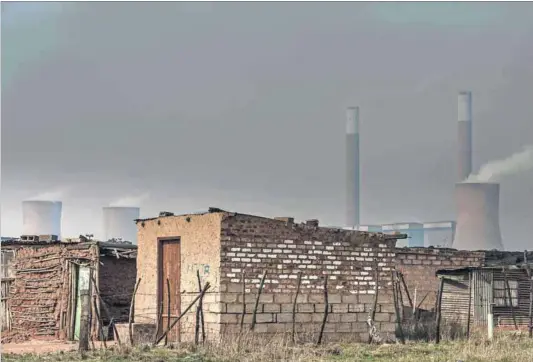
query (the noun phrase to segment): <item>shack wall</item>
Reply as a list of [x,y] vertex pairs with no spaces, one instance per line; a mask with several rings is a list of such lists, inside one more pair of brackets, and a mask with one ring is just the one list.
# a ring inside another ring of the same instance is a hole
[[[510,270],[506,270],[506,276],[508,281],[518,281],[518,306],[514,306],[512,310],[510,306],[500,307],[494,306],[493,311],[495,323],[499,326],[514,326],[512,315],[514,313],[517,325],[522,326],[527,326],[529,322],[530,289],[530,282],[525,269],[512,269]],[[505,279],[504,272],[500,269],[493,269],[493,281],[500,281],[504,283]]]

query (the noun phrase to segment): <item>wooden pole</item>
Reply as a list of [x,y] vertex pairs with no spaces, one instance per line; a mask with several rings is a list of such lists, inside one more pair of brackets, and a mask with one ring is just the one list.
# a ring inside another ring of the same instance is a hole
[[404,319],[404,309],[405,311],[403,300],[403,295],[399,279],[399,274],[400,274],[397,270],[395,273],[396,280],[395,280],[397,295],[398,302],[400,313],[400,319],[402,323]]
[[371,310],[369,327],[370,329],[368,343],[371,344],[374,338],[374,330],[373,332],[374,326],[375,314],[376,314],[378,302],[379,280],[379,272],[378,267],[376,262],[375,269],[375,277],[374,298],[373,305]]
[[97,305],[97,299],[95,294],[93,301],[96,316],[96,320],[98,324],[98,330],[99,338],[101,338],[104,348],[107,349],[107,345],[106,342],[107,336],[103,336],[103,329],[102,325],[103,325]]
[[89,347],[89,325],[90,303],[90,299],[89,290],[80,290],[81,315],[80,320],[80,327],[79,344],[78,349],[80,353],[88,351]]
[[325,305],[324,310],[324,314],[322,323],[317,343],[318,346],[322,343],[323,335],[328,316],[329,309],[328,294],[328,277],[329,276],[325,275],[324,284],[324,303]]
[[163,301],[161,300],[159,304],[159,306],[157,314],[156,326],[154,335],[153,340],[154,341],[156,341],[158,337],[158,335],[161,329],[162,320],[163,310]]
[[504,278],[505,287],[506,295],[509,301],[509,304],[515,330],[518,330],[518,326],[517,324],[515,315],[514,310],[512,297],[508,280],[507,275],[506,268],[504,267],[503,266],[502,270]]
[[252,319],[251,330],[253,331],[255,327],[256,321],[256,316],[259,304],[260,298],[260,296],[262,292],[265,280],[267,273],[267,271],[265,271],[261,279],[259,288],[254,308]]
[[395,271],[391,271],[392,288],[394,305],[396,317],[396,322],[398,330],[400,337],[400,342],[405,345],[405,338],[403,332],[401,320],[399,307],[398,305],[399,301],[398,300],[396,284]]
[[[202,336],[202,344],[205,340],[205,333],[203,319],[203,298],[201,297],[198,304],[197,309],[196,316],[195,337],[195,343],[197,346],[199,342],[200,328],[201,326]],[[201,285],[201,280],[199,270],[197,270],[197,277],[199,289],[200,294],[202,290]]]
[[96,295],[100,302],[100,304],[103,308],[106,314],[110,321],[109,325],[112,327],[112,332],[116,339],[119,346],[121,345],[120,336],[119,338],[118,332],[114,323],[112,323],[113,319],[113,318],[108,308],[106,303],[101,296],[98,285],[93,275],[91,273],[91,278],[94,286]]
[[245,295],[246,293],[246,284],[245,280],[246,274],[243,268],[242,275],[242,310],[240,322],[240,330],[241,334],[243,330],[245,316],[246,312],[246,299]]
[[470,336],[471,312],[472,308],[472,271],[469,271],[469,279],[468,298],[469,298],[468,303],[467,328],[466,333],[466,336],[468,340]]
[[416,309],[417,295],[417,287],[415,287],[414,292],[413,307],[412,311],[413,317],[416,313]]
[[[170,329],[171,305],[171,294],[170,283],[168,278],[166,278],[167,292],[167,329]],[[165,336],[164,346],[165,345],[166,346],[168,342],[168,336]]]
[[437,345],[440,341],[440,328],[441,318],[442,298],[444,283],[444,278],[441,278],[438,292],[436,316],[436,343]]
[[130,345],[132,346],[134,345],[133,338],[132,321],[133,323],[134,310],[135,296],[138,288],[141,281],[141,278],[139,278],[136,283],[134,289],[130,305],[129,318],[128,322],[129,338]]
[[172,322],[169,327],[163,334],[164,335],[160,336],[154,345],[156,345],[162,341],[167,335],[170,331],[181,319],[193,306],[199,299],[203,297],[206,292],[210,287],[210,286],[209,282],[207,282],[204,287],[202,291],[180,315],[177,319]]
[[414,308],[414,304],[412,300],[406,283],[404,279],[403,273],[399,273],[399,278],[402,283],[404,290],[405,290],[409,305],[411,308],[412,309]]
[[297,301],[300,290],[301,284],[302,274],[303,273],[299,272],[298,276],[296,293],[293,301],[292,316],[292,332],[291,339],[293,344],[295,343],[296,339],[295,334],[296,336],[295,329],[296,331],[295,325],[296,327],[296,315]]

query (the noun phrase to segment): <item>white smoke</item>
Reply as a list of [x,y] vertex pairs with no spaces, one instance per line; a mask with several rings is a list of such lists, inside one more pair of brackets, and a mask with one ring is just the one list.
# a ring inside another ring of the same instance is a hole
[[524,147],[522,151],[515,153],[509,157],[504,159],[489,162],[482,166],[477,174],[472,174],[463,182],[497,182],[502,178],[509,175],[525,171],[529,169],[533,168],[533,145],[529,145]]
[[26,199],[29,201],[60,201],[65,198],[70,191],[70,188],[66,187],[63,187],[65,188],[54,190],[48,191],[38,194],[35,195]]
[[143,194],[135,196],[129,196],[118,199],[113,202],[109,203],[111,207],[137,207],[141,205],[143,201],[150,197],[149,193],[143,193]]

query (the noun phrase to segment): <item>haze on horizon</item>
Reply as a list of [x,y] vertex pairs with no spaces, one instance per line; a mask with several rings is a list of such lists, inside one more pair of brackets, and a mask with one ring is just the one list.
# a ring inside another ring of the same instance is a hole
[[[142,203],[141,216],[151,217],[164,210],[180,213],[204,210],[210,206],[268,216],[293,216],[298,220],[318,218],[322,225],[342,225],[344,218],[344,115],[346,106],[360,106],[361,156],[361,221],[366,224],[405,221],[454,220],[453,190],[455,179],[457,91],[470,90],[473,94],[473,136],[474,170],[491,160],[504,159],[533,143],[533,4],[527,3],[115,3],[21,3],[2,3],[2,180],[1,235],[17,236],[22,225],[20,201],[38,194],[68,190],[63,197],[63,235],[101,234],[101,208],[117,200],[150,194]],[[528,170],[501,180],[500,221],[505,248],[524,249],[533,245],[533,171]]]

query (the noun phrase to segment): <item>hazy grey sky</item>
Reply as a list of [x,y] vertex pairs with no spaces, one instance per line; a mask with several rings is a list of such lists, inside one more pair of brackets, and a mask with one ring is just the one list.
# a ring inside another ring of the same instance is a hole
[[[101,208],[118,198],[148,192],[151,196],[143,203],[142,216],[152,216],[162,210],[189,212],[213,206],[261,215],[320,219],[322,224],[339,225],[344,221],[344,156],[345,106],[361,106],[361,171],[362,223],[454,219],[453,189],[455,178],[457,91],[472,90],[474,102],[474,164],[476,169],[488,160],[504,157],[533,142],[533,5],[526,3],[101,3],[2,3],[2,235],[20,234],[22,199],[44,192],[68,190],[62,197],[64,204],[63,235],[74,235],[87,232],[101,233]],[[501,225],[505,246],[517,249],[533,245],[533,172],[506,178],[501,185]]]

